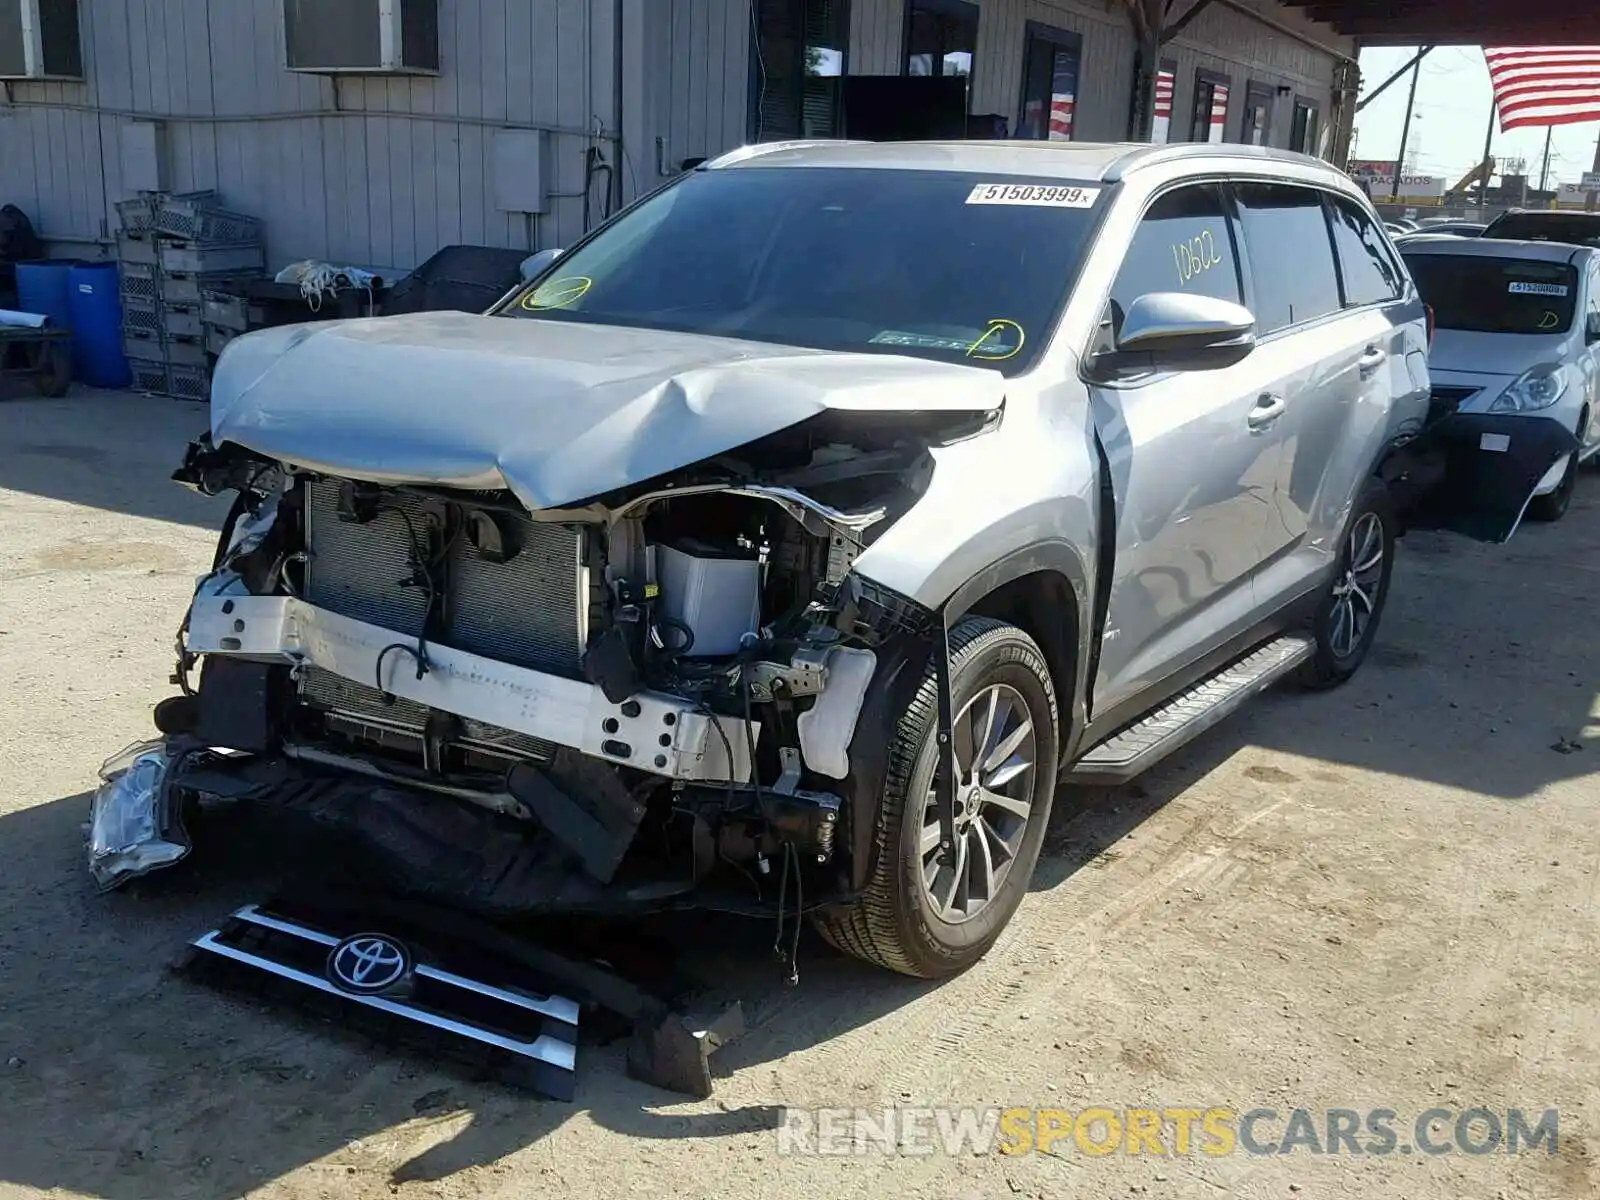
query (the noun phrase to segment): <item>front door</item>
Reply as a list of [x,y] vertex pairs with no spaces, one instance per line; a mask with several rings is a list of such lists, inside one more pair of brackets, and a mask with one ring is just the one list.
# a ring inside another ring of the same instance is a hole
[[[1094,692],[1096,711],[1115,707],[1220,645],[1251,623],[1254,580],[1281,458],[1281,442],[1271,431],[1278,409],[1263,403],[1275,384],[1271,359],[1251,355],[1231,366],[1203,372],[1162,372],[1095,385],[1091,390],[1097,433],[1107,456],[1116,510],[1115,564]],[[1132,300],[1152,292],[1187,292],[1242,302],[1243,294],[1235,228],[1224,189],[1210,184],[1185,186],[1159,196],[1143,216],[1114,285],[1107,318],[1114,332]]]

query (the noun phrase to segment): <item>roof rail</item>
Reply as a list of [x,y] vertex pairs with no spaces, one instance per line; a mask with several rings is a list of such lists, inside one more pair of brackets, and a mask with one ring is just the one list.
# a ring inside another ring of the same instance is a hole
[[1136,145],[1112,162],[1101,176],[1105,182],[1119,182],[1131,171],[1182,159],[1196,158],[1245,159],[1315,167],[1341,174],[1331,163],[1305,154],[1256,145],[1220,143],[1177,143],[1160,145]]
[[815,138],[745,144],[702,163],[694,169],[703,171],[736,165],[768,154],[789,150],[832,145],[859,145],[868,143],[861,139],[826,139]]

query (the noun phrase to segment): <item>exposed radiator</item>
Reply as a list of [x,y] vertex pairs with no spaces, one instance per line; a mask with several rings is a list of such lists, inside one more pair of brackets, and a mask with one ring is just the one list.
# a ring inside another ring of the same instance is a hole
[[[571,527],[501,514],[518,552],[507,563],[485,559],[466,537],[457,538],[446,559],[446,623],[433,639],[445,645],[523,667],[577,679],[589,601],[588,568],[584,561],[582,532]],[[408,577],[412,535],[425,537],[425,498],[404,492],[386,492],[382,509],[365,524],[338,520],[339,481],[314,479],[306,484],[307,600],[322,608],[414,637],[421,633],[428,602],[425,588],[400,585]]]

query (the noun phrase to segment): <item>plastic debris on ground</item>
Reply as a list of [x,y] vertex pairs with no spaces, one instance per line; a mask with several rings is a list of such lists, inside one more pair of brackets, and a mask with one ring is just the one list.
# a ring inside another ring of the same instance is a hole
[[171,762],[165,742],[157,740],[134,744],[108,760],[101,769],[102,783],[92,800],[87,849],[89,870],[102,890],[110,890],[147,873],[177,863],[189,853],[191,844],[171,803],[167,784]]

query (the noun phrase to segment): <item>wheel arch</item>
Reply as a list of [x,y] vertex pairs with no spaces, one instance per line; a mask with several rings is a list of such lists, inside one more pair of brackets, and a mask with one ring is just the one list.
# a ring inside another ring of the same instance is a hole
[[942,607],[946,629],[967,616],[988,616],[1016,626],[1034,640],[1045,657],[1061,715],[1060,748],[1064,754],[1083,725],[1083,684],[1086,677],[1088,640],[1084,632],[1091,626],[1089,576],[1076,549],[1064,541],[1048,540],[1016,550],[983,568],[957,589]]

